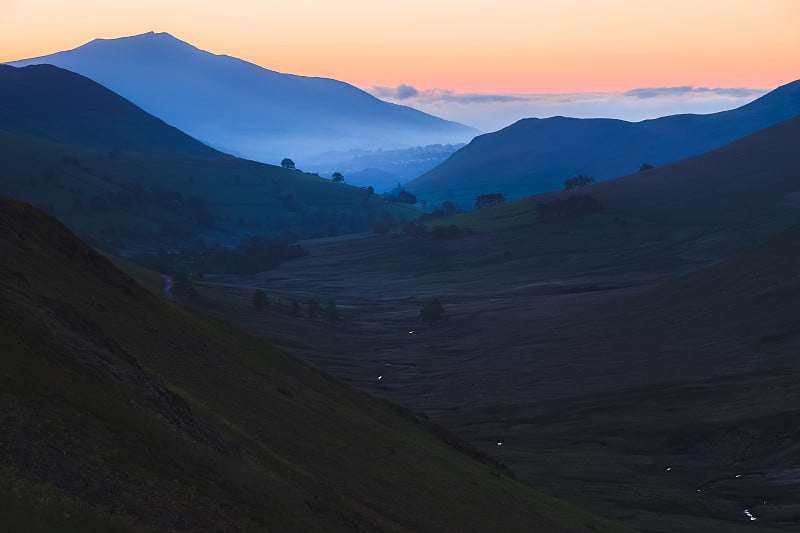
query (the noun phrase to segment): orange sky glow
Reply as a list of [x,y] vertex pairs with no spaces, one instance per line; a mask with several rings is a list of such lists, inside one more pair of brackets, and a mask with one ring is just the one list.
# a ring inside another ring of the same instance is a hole
[[236,56],[276,71],[340,79],[360,87],[410,85],[423,89],[440,88],[462,92],[543,93],[626,90],[637,87],[693,86],[770,88],[800,78],[800,0],[503,0],[486,1],[410,0],[389,3],[372,0],[294,0],[290,2],[153,0],[118,1],[96,0],[0,0],[0,61],[10,61],[72,48],[98,37],[110,38],[162,30],[208,51]]

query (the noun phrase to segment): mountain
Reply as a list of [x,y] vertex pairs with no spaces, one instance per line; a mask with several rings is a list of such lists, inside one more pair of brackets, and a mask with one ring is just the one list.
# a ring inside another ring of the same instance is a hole
[[0,197],[0,361],[3,366],[0,405],[0,526],[10,531],[134,531],[211,530],[234,531],[405,531],[613,531],[619,528],[514,481],[502,469],[475,460],[451,437],[449,443],[434,436],[425,424],[400,409],[335,380],[267,343],[146,291],[50,217],[28,205]]
[[[479,232],[495,232],[496,239],[505,238],[525,244],[513,246],[541,254],[562,253],[570,249],[585,254],[602,251],[614,265],[612,270],[624,269],[627,255],[649,250],[650,260],[663,253],[653,266],[659,269],[697,268],[692,263],[719,259],[752,246],[780,230],[800,221],[800,179],[797,174],[800,158],[796,140],[800,137],[800,116],[769,127],[712,151],[658,167],[592,185],[577,190],[543,193],[492,208],[464,212],[429,224],[449,225],[453,224]],[[563,213],[542,216],[540,205],[556,206],[556,202],[563,202]],[[580,212],[586,197],[599,203],[601,211]]]
[[746,228],[767,223],[779,217],[783,212],[800,209],[800,149],[800,117],[795,117],[769,127],[714,150],[670,164],[590,186],[584,191],[596,197],[609,209],[645,220],[658,223]]
[[278,73],[232,57],[202,51],[166,33],[149,33],[120,39],[98,39],[72,50],[10,63],[16,66],[49,63],[89,77],[130,100],[149,112],[208,144],[234,154],[274,164],[289,156],[302,165],[303,158],[335,150],[404,148],[410,146],[467,141],[478,132],[471,128],[441,119],[407,107],[384,102],[353,86],[336,80]]
[[335,183],[310,173],[238,159],[214,150],[151,115],[106,88],[78,74],[46,64],[16,68],[0,64],[0,158],[3,170],[0,193],[41,206],[93,243],[108,248],[175,247],[200,237],[210,242],[234,243],[253,234],[273,234],[289,231],[298,238],[369,230],[376,220],[400,221],[418,214],[412,207],[386,203],[356,187]]
[[52,142],[109,150],[119,150],[157,154],[161,156],[220,158],[229,157],[199,142],[177,129],[146,113],[136,106],[92,80],[50,65],[40,65],[18,68],[0,64],[0,129]]
[[565,180],[579,174],[589,175],[601,181],[632,173],[645,163],[657,166],[711,150],[780,121],[800,115],[800,80],[783,86],[740,108],[707,115],[675,115],[635,123],[610,119],[580,119],[561,117],[542,119],[523,119],[497,132],[479,136],[440,165],[408,184],[410,190],[430,203],[452,200],[466,208],[472,208],[476,195],[493,192],[503,192],[507,198],[514,199],[545,191],[563,188]]

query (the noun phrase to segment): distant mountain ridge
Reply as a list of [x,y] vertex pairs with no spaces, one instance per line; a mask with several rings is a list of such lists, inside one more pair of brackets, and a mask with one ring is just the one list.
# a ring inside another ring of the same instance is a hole
[[278,73],[230,56],[216,55],[199,49],[168,34],[152,33],[116,39],[97,39],[72,50],[10,63],[15,66],[49,63],[92,78],[158,117],[209,144],[230,153],[275,164],[286,156],[296,159],[333,150],[393,148],[439,143],[467,141],[478,132],[474,129],[430,115],[411,108],[385,102],[353,86],[337,80]]
[[643,164],[660,165],[712,150],[781,121],[800,115],[800,80],[783,86],[740,108],[706,115],[674,115],[635,123],[613,119],[580,119],[561,117],[542,119],[523,119],[497,132],[479,136],[439,166],[409,183],[408,187],[421,198],[430,201],[455,200],[464,207],[471,207],[476,195],[487,192],[503,192],[507,198],[515,199],[541,192],[563,188],[564,180],[579,174],[587,174],[601,181],[625,175],[635,171]]

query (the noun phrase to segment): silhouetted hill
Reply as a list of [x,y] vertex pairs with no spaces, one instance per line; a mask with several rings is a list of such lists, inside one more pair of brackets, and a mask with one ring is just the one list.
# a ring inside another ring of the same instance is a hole
[[565,180],[579,174],[586,174],[600,181],[632,173],[645,163],[658,166],[717,148],[749,134],[800,114],[800,80],[781,87],[745,106],[732,110],[706,115],[675,115],[635,123],[609,119],[579,119],[560,117],[541,119],[524,119],[497,132],[479,136],[439,166],[408,184],[409,189],[428,201],[454,200],[464,207],[471,208],[477,194],[499,191],[513,199],[544,191],[562,189]]
[[142,152],[174,157],[207,157],[220,158],[228,156],[210,148],[141,109],[90,79],[50,65],[37,65],[20,68],[0,64],[0,128],[16,133],[60,143],[90,147],[106,150],[122,150],[130,152]]
[[37,58],[14,62],[17,66],[41,63],[50,63],[87,76],[129,99],[144,109],[209,144],[231,153],[275,164],[288,155],[301,164],[303,157],[335,150],[393,148],[439,143],[467,141],[478,132],[474,129],[438,118],[407,107],[384,102],[353,86],[336,80],[278,73],[232,57],[216,55],[198,49],[165,33],[150,33],[118,39],[98,39],[75,49]]
[[800,116],[779,123],[712,151],[667,165],[590,186],[584,191],[597,197],[605,205],[614,210],[659,223],[736,226],[744,227],[767,222],[784,210],[800,208]]
[[[629,217],[629,221],[664,227],[695,227],[700,233],[721,230],[748,230],[775,223],[780,225],[795,219],[800,205],[800,152],[796,141],[800,136],[800,116],[779,123],[712,151],[662,166],[573,190],[540,194],[490,209],[462,213],[453,218],[453,222],[478,230],[526,227],[536,224],[537,204],[577,195],[589,195],[599,200],[605,210],[605,217],[613,225],[612,218]],[[624,233],[632,228],[626,226],[618,229]],[[545,226],[540,230],[554,232]]]
[[211,149],[85,77],[50,65],[17,68],[0,65],[0,159],[3,164],[0,192],[45,208],[94,244],[114,248],[174,248],[201,237],[211,242],[237,242],[250,235],[288,232],[291,238],[369,231],[376,220],[399,221],[417,214],[411,206],[391,205],[365,191],[300,171],[235,158]]
[[336,381],[265,342],[146,291],[51,218],[29,206],[0,197],[0,361],[2,365],[0,413],[0,526],[10,531],[140,531],[144,530],[305,531],[612,531],[614,526],[509,479],[502,471],[476,461],[426,430],[426,425],[385,402]]

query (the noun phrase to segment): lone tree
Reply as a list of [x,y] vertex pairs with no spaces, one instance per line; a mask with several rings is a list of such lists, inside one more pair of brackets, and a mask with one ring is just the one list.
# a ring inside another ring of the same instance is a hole
[[403,188],[398,192],[397,197],[397,201],[403,203],[412,204],[416,204],[417,200],[416,196],[412,193]]
[[565,190],[571,190],[577,188],[585,187],[595,182],[594,178],[584,175],[579,175],[565,181]]
[[330,299],[325,310],[325,318],[332,324],[337,322],[337,321],[341,320],[341,316],[338,311],[337,307],[334,301]]
[[314,299],[310,298],[307,301],[307,316],[308,320],[314,320],[319,313],[320,309],[318,303]]
[[264,309],[269,306],[269,300],[265,292],[261,289],[256,289],[253,295],[253,307],[259,311]]
[[487,194],[482,194],[477,197],[475,203],[475,208],[476,210],[485,208],[489,208],[504,204],[505,200],[503,193],[489,193]]
[[332,174],[332,178],[331,178],[334,183],[339,183],[344,182],[344,176],[339,172],[335,172]]
[[655,168],[654,166],[648,163],[644,163],[640,166],[639,171],[640,172],[641,172]]
[[434,327],[440,324],[444,319],[444,310],[440,300],[438,297],[432,297],[420,308],[420,317],[423,322],[424,323],[429,326]]
[[289,158],[284,158],[281,162],[281,166],[286,169],[294,170],[296,169],[295,164],[293,160]]

